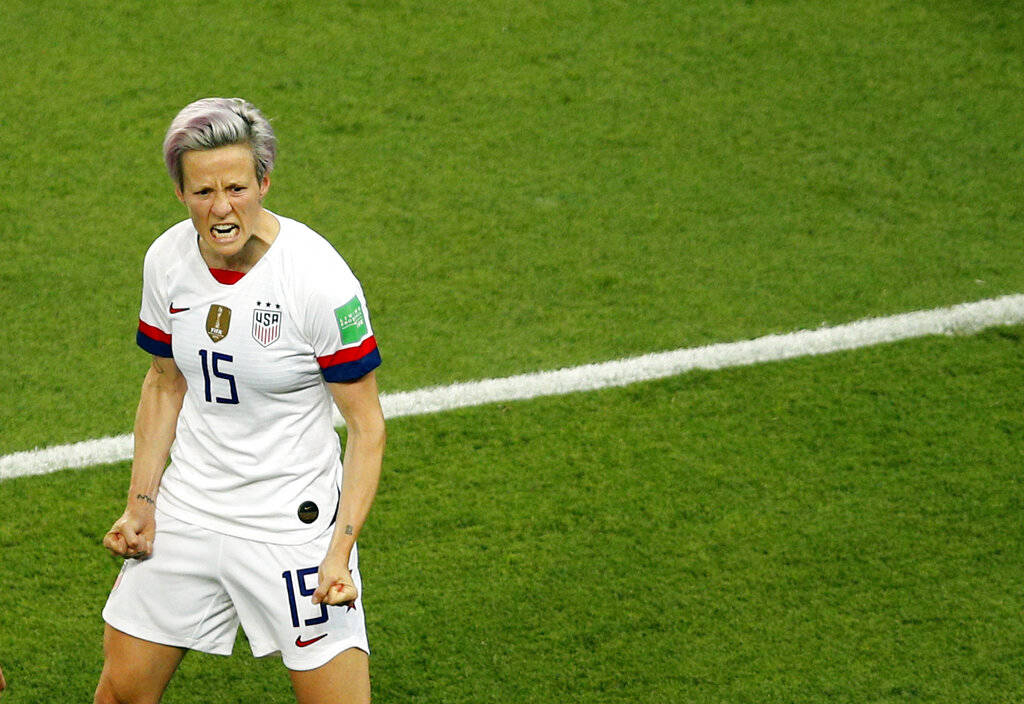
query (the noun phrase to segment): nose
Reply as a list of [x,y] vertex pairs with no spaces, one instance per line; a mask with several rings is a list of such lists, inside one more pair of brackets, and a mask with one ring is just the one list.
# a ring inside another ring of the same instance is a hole
[[220,192],[215,193],[211,211],[214,216],[219,218],[224,217],[230,213],[231,209],[231,205],[226,193]]

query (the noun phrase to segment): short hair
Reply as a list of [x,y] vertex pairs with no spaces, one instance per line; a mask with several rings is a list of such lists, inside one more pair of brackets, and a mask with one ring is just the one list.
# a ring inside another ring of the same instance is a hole
[[179,188],[184,188],[184,176],[182,166],[182,157],[187,150],[209,150],[233,144],[248,144],[252,150],[257,181],[262,181],[273,169],[276,157],[276,138],[269,122],[253,104],[241,98],[204,98],[191,103],[180,111],[171,123],[164,140],[163,147],[164,158],[170,176]]

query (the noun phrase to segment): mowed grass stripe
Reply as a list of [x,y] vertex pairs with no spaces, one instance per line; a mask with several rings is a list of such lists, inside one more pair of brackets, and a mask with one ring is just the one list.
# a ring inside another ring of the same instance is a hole
[[[1024,294],[1016,294],[954,306],[867,319],[843,325],[764,336],[751,340],[670,351],[558,370],[518,375],[382,395],[382,403],[386,417],[391,418],[440,412],[498,402],[521,400],[622,386],[676,375],[697,369],[712,370],[831,353],[931,335],[948,334],[971,334],[990,327],[1024,323]],[[0,456],[0,480],[123,461],[131,458],[133,442],[131,433]]]

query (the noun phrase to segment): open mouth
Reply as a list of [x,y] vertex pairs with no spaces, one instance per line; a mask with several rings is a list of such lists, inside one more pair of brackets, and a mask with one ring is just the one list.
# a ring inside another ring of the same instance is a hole
[[210,229],[211,233],[215,240],[229,240],[235,237],[238,233],[239,229],[237,225],[233,224],[219,224],[211,227]]

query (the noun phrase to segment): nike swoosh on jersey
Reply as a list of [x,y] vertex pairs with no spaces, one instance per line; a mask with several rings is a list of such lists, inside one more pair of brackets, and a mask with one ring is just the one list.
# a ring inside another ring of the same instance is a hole
[[300,648],[306,647],[328,636],[326,633],[309,640],[302,640],[301,636],[297,636],[295,643]]
[[169,310],[171,314],[175,314],[186,311],[190,310],[190,307],[179,308],[175,308],[172,301],[170,305]]

